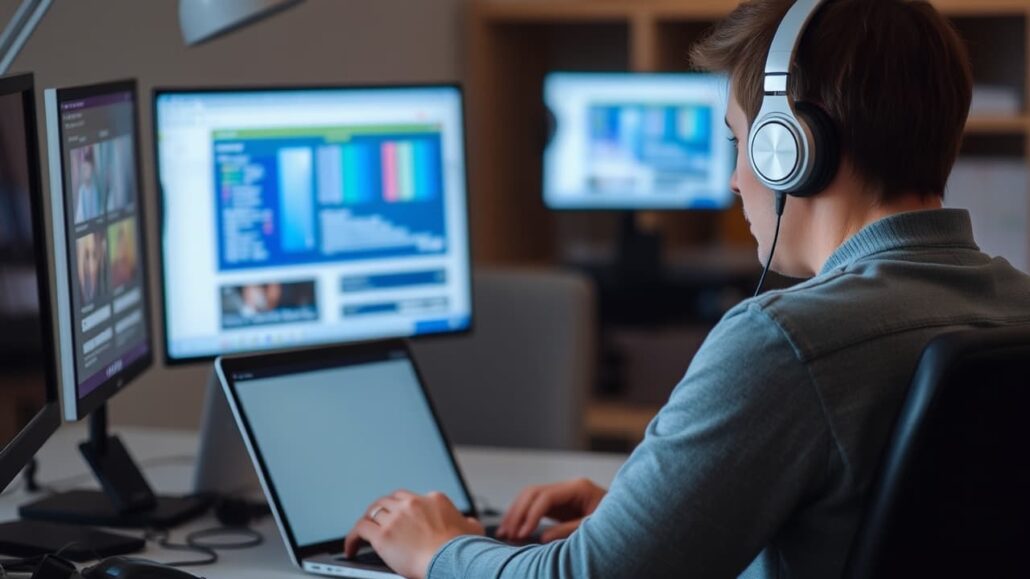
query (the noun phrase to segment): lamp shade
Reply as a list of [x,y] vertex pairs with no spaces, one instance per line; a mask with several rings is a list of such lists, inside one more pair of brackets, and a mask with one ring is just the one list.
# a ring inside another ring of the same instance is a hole
[[302,0],[179,0],[179,18],[184,41],[189,45],[197,44],[229,32],[299,3]]

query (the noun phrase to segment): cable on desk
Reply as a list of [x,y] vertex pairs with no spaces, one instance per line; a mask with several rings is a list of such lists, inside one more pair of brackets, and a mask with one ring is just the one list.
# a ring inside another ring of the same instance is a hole
[[180,544],[171,542],[168,531],[164,529],[148,529],[143,536],[145,540],[156,543],[161,547],[165,549],[174,551],[198,553],[204,556],[203,558],[191,559],[179,561],[165,562],[160,564],[175,567],[200,566],[213,564],[218,561],[218,555],[214,550],[206,547],[194,546],[187,543]]
[[[198,548],[213,550],[240,550],[258,547],[264,543],[264,536],[259,532],[247,527],[222,526],[195,531],[188,534],[185,540],[186,544]],[[216,540],[221,537],[228,538],[240,537],[242,539],[235,541]]]

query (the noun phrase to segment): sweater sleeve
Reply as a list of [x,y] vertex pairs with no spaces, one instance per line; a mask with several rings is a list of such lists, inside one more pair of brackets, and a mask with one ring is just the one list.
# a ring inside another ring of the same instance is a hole
[[668,401],[648,427],[645,438],[618,473],[601,505],[569,538],[542,546],[512,547],[481,537],[460,537],[443,546],[429,565],[429,579],[470,579],[647,577],[652,579],[737,576],[758,555],[824,477],[833,446],[821,405],[808,371],[780,327],[752,300],[733,309],[712,331]]

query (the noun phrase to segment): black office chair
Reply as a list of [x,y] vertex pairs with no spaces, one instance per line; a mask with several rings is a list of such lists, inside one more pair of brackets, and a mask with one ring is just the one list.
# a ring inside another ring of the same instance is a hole
[[907,577],[1030,577],[1030,327],[966,330],[937,337],[925,349],[869,498],[868,508],[848,560],[846,576],[852,579]]

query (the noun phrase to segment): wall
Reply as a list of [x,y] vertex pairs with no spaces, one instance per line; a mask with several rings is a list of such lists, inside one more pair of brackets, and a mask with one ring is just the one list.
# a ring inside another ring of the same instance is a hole
[[[153,217],[156,210],[149,97],[151,87],[254,84],[410,82],[459,79],[463,68],[464,6],[467,0],[309,0],[279,15],[197,47],[184,47],[178,24],[178,3],[173,0],[57,0],[12,66],[11,72],[33,71],[37,88],[67,86],[131,77],[139,79],[141,95],[143,177],[148,223],[149,263],[156,264],[158,235]],[[198,423],[203,390],[211,365],[166,369],[159,358],[157,366],[116,398],[110,406],[114,422],[162,426],[194,426]],[[17,6],[17,0],[0,0],[0,17],[5,24]],[[155,296],[151,307],[160,325],[160,308]],[[161,345],[161,327],[153,329],[156,342]],[[157,273],[151,276],[152,287],[156,287]]]

